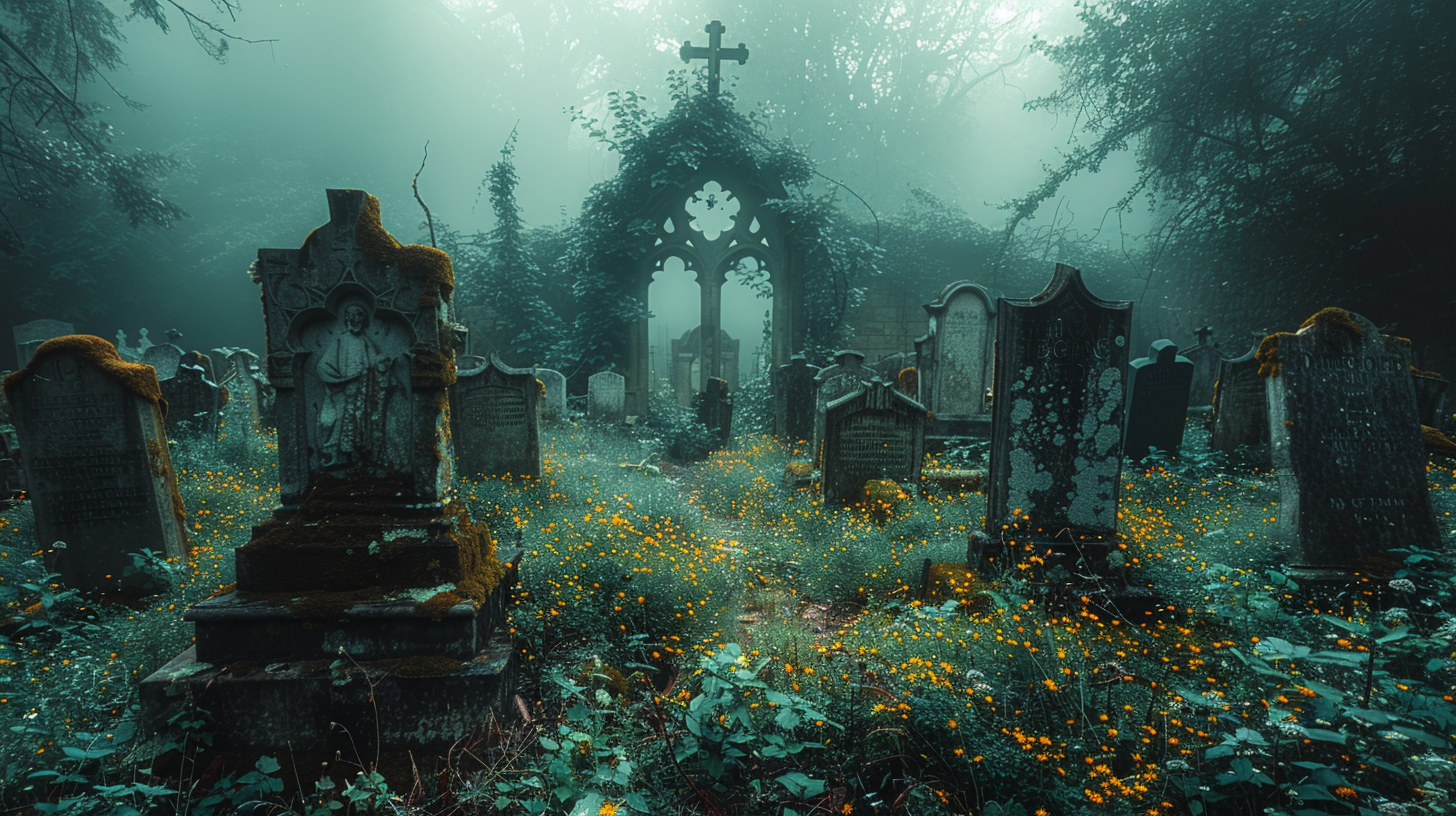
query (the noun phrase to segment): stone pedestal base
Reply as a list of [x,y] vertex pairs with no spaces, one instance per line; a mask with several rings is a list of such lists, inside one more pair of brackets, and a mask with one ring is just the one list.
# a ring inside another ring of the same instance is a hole
[[232,751],[323,753],[372,759],[379,744],[391,751],[445,751],[461,739],[485,732],[495,717],[509,715],[519,655],[506,632],[500,632],[486,648],[469,661],[422,657],[358,662],[346,659],[212,666],[197,660],[195,647],[187,650],[142,682],[139,693],[145,721],[164,724],[175,712],[191,707],[208,712],[207,729],[217,750]]

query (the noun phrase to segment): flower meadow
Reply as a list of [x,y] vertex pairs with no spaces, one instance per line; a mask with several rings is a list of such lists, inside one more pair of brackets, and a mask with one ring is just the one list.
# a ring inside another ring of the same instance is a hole
[[[137,723],[135,683],[190,644],[182,609],[232,583],[232,553],[276,504],[277,480],[265,434],[228,446],[175,442],[172,450],[193,547],[185,563],[138,553],[135,567],[155,578],[158,594],[125,603],[93,603],[51,582],[34,547],[26,503],[0,510],[0,600],[5,604],[0,676],[5,809],[56,812],[371,812],[812,814],[1446,814],[1455,808],[1456,571],[1448,551],[1394,552],[1380,571],[1338,590],[1304,586],[1281,570],[1290,553],[1276,534],[1278,488],[1272,474],[1230,465],[1202,450],[1207,440],[1192,424],[1184,456],[1124,470],[1119,543],[1096,575],[1019,544],[967,567],[968,535],[982,526],[986,500],[969,482],[936,478],[980,465],[974,448],[929,457],[922,485],[873,485],[861,507],[824,507],[790,451],[768,436],[745,436],[698,461],[672,462],[654,431],[558,424],[543,430],[544,476],[462,479],[456,497],[492,528],[500,552],[523,551],[512,630],[522,663],[517,710],[438,769],[402,784],[359,758],[355,779],[316,779],[269,756],[237,768],[207,770],[205,713],[150,734]],[[1434,459],[1428,474],[1444,530],[1456,525],[1456,469]]]

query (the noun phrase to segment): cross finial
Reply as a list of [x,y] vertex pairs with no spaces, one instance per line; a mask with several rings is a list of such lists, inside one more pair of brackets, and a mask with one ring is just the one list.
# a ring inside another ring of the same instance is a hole
[[690,41],[684,41],[679,52],[680,56],[685,63],[690,63],[694,59],[705,59],[708,63],[708,88],[710,97],[717,98],[720,86],[720,66],[723,59],[735,60],[740,64],[745,64],[750,53],[744,43],[739,43],[737,48],[722,49],[722,36],[727,30],[719,20],[712,20],[704,29],[709,35],[709,45],[705,47],[693,47]]
[[1206,326],[1195,329],[1195,335],[1197,338],[1199,345],[1207,345],[1209,337],[1215,332],[1211,326]]

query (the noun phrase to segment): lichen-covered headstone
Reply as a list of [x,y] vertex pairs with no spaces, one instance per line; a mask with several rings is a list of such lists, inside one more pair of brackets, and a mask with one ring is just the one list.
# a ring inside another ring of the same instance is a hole
[[1147,357],[1135,359],[1129,365],[1124,440],[1124,453],[1134,462],[1142,461],[1152,449],[1176,455],[1182,443],[1189,402],[1189,390],[1196,366],[1191,361],[1177,353],[1177,345],[1163,338],[1153,343]]
[[928,334],[916,340],[917,366],[921,401],[937,420],[952,421],[988,418],[985,396],[991,384],[996,323],[996,304],[992,293],[984,287],[967,281],[958,281],[947,286],[934,302],[924,305],[929,321]]
[[[448,389],[457,374],[448,305],[454,280],[448,255],[428,246],[402,246],[382,227],[378,200],[359,190],[328,190],[329,222],[311,233],[301,249],[260,249],[257,265],[266,328],[268,379],[276,389],[281,505],[236,552],[236,590],[198,603],[185,614],[195,624],[196,644],[142,683],[143,714],[152,722],[166,721],[170,701],[186,699],[211,712],[210,730],[219,749],[259,751],[290,744],[295,750],[333,753],[362,738],[358,750],[440,751],[483,729],[511,696],[516,654],[502,625],[514,577],[513,558],[497,559],[493,537],[454,497]],[[351,683],[316,667],[345,659]],[[251,677],[238,666],[276,667]]]
[[1402,353],[1368,319],[1333,307],[1319,311],[1296,332],[1271,335],[1261,343],[1257,356],[1266,380],[1272,461],[1279,481],[1278,529],[1297,544],[1296,571],[1307,576],[1335,576],[1368,568],[1368,561],[1398,547],[1437,548],[1442,541],[1428,491],[1425,452],[1411,379]]
[[538,409],[539,387],[533,370],[509,367],[493,353],[489,359],[459,372],[451,391],[454,438],[460,473],[467,477],[512,475],[539,478],[541,474],[541,456]]
[[17,368],[23,368],[41,344],[51,339],[75,334],[75,327],[72,323],[50,319],[40,319],[14,326],[12,330],[17,354]]
[[803,354],[791,356],[790,362],[775,369],[772,382],[775,413],[774,432],[790,447],[811,440],[813,436],[815,415],[814,381],[821,368],[808,363]]
[[827,505],[855,504],[864,500],[866,481],[891,480],[910,487],[918,483],[924,452],[925,408],[901,393],[888,383],[875,381],[862,384],[854,391],[831,402],[827,409],[822,465],[823,496]]
[[1212,404],[1213,392],[1222,355],[1216,343],[1212,342],[1213,331],[1211,327],[1201,327],[1195,333],[1198,342],[1180,354],[1192,362],[1194,367],[1190,382],[1189,399],[1190,408],[1202,409]]
[[625,417],[625,379],[622,375],[609,371],[603,371],[592,375],[588,380],[588,418],[599,421],[613,424],[622,422]]
[[551,369],[535,368],[535,377],[541,382],[544,389],[544,393],[541,398],[541,416],[552,418],[564,418],[567,413],[567,382],[565,377],[561,372]]
[[125,575],[133,563],[131,554],[149,550],[169,557],[182,558],[186,541],[183,512],[169,458],[158,384],[151,367],[122,361],[111,342],[82,334],[50,340],[37,348],[28,365],[5,379],[5,393],[12,406],[26,484],[34,507],[37,543],[46,553],[47,568],[60,574],[65,585],[87,592],[141,589],[144,575]]
[[859,389],[862,385],[877,378],[877,372],[863,365],[865,356],[862,352],[851,350],[835,351],[834,362],[830,365],[822,368],[814,377],[814,433],[812,450],[819,451],[824,440],[825,424],[825,414],[828,404]]
[[1259,376],[1259,362],[1255,357],[1256,345],[1243,356],[1229,360],[1220,360],[1212,409],[1212,431],[1210,447],[1233,455],[1242,447],[1255,465],[1268,466],[1268,435],[1269,429],[1264,377]]
[[1028,300],[1001,298],[998,304],[995,379],[986,533],[992,540],[1092,546],[1115,536],[1122,457],[1122,435],[1132,303],[1099,300],[1088,291],[1078,270],[1060,264],[1045,291]]

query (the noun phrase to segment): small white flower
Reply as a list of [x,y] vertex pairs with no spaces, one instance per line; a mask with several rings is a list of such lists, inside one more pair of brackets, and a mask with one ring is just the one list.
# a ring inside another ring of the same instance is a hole
[[1416,591],[1416,586],[1413,581],[1403,578],[1389,580],[1388,587],[1394,591],[1404,593],[1411,593]]

